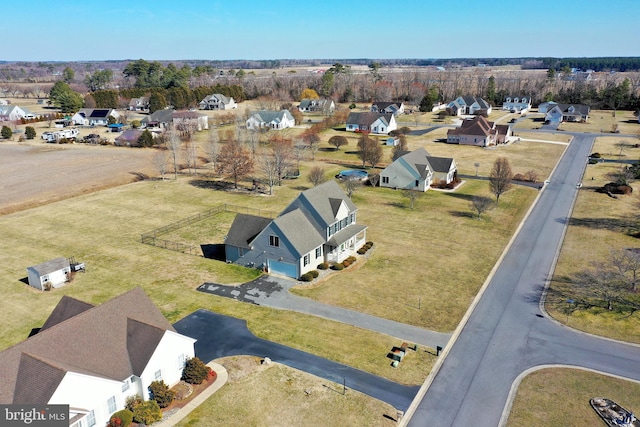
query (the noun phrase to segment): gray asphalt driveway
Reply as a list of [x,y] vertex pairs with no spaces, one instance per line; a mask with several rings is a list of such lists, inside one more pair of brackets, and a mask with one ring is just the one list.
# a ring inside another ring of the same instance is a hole
[[353,389],[390,404],[397,409],[405,411],[418,391],[419,386],[405,386],[371,374],[298,350],[283,345],[258,338],[247,329],[246,321],[200,309],[174,324],[175,329],[180,333],[196,339],[195,350],[196,355],[205,362],[225,356],[248,355],[260,357],[268,357],[274,361],[312,374],[338,384],[345,383],[347,390]]
[[212,283],[205,283],[197,289],[202,292],[235,299],[240,301],[313,315],[381,333],[434,349],[438,346],[444,348],[450,339],[451,334],[433,331],[413,326],[326,304],[292,294],[288,291],[296,282],[275,276],[263,275],[255,280],[238,286],[228,286]]

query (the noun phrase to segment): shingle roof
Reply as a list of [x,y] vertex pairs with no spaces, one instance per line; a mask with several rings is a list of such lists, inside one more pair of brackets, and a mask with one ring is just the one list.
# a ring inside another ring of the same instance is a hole
[[[135,374],[139,367],[148,363],[149,351],[145,348],[157,341],[162,332],[175,330],[140,287],[136,288],[101,305],[87,309],[72,317],[61,316],[59,323],[53,322],[48,328],[18,344],[0,353],[0,403],[5,404],[14,402],[16,396],[39,395],[38,387],[44,387],[42,383],[35,384],[30,380],[35,368],[44,369],[42,363],[47,364],[48,392],[59,384],[60,378],[59,371],[71,371],[121,381]],[[48,403],[31,401],[30,403]]]
[[351,112],[348,117],[346,123],[349,124],[353,124],[369,126],[379,119],[383,120],[387,126],[391,121],[392,113],[362,112]]
[[[337,208],[339,208],[340,203],[336,204],[335,200],[345,203],[350,213],[358,209],[335,181],[332,180],[306,190],[299,195],[283,212],[283,214],[297,208],[303,208],[311,214],[311,220],[317,222],[319,230],[323,230],[329,225],[336,221]],[[331,199],[334,199],[333,203]]]
[[161,109],[163,110],[158,110],[146,117],[142,119],[142,122],[145,123],[153,122],[168,123],[172,121],[175,110],[171,109]]
[[262,230],[268,226],[273,219],[246,214],[238,213],[234,219],[227,236],[225,240],[225,244],[238,247],[246,248],[250,248],[250,243]]
[[493,129],[494,123],[487,121],[487,119],[482,116],[476,116],[472,119],[464,120],[459,128],[451,129],[448,130],[448,135],[476,135],[485,137],[490,135],[496,131]]
[[302,209],[295,209],[280,216],[273,220],[273,226],[280,230],[282,236],[286,236],[287,241],[291,244],[295,251],[298,258],[325,243],[324,238],[314,226],[305,214]]
[[439,157],[428,156],[427,159],[432,168],[434,172],[445,173],[450,171],[453,162],[453,158],[449,158]]
[[76,299],[67,295],[63,295],[61,299],[40,329],[41,332],[81,313],[94,307],[93,305]]
[[286,116],[289,120],[293,120],[293,117],[289,111],[287,110],[273,111],[262,110],[255,112],[251,115],[258,120],[264,123],[279,122]]
[[52,273],[68,267],[70,266],[69,261],[65,258],[60,257],[47,261],[37,265],[31,266],[30,268],[36,271],[40,276]]

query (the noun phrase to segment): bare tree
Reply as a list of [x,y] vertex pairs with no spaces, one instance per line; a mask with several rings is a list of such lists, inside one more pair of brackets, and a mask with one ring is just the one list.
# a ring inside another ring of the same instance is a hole
[[356,178],[350,177],[351,178],[346,178],[343,180],[343,184],[345,188],[345,191],[347,195],[350,199],[355,192],[362,184],[360,180]]
[[324,169],[319,166],[315,166],[310,169],[307,179],[313,186],[316,186],[326,181],[326,178]]
[[237,189],[238,180],[249,173],[253,170],[253,162],[247,150],[237,141],[234,141],[227,143],[221,148],[217,158],[217,169],[220,174],[225,174],[234,180],[234,187]]
[[618,272],[601,263],[596,263],[593,268],[579,272],[573,277],[573,293],[576,299],[588,306],[596,305],[594,298],[605,303],[607,310],[612,310],[614,302],[621,301],[625,286]]
[[640,252],[633,249],[621,249],[619,250],[615,250],[611,252],[611,263],[617,270],[622,277],[629,283],[629,287],[631,291],[636,292],[638,285],[638,281],[640,274]]
[[399,139],[398,144],[393,146],[391,151],[391,160],[394,161],[398,159],[398,158],[407,153],[408,149],[408,147],[407,140],[405,135],[400,135],[398,139]]
[[615,143],[614,146],[620,150],[619,152],[619,156],[621,156],[623,155],[623,151],[626,147],[630,145],[627,141],[622,140]]
[[293,146],[295,159],[296,159],[297,168],[301,167],[300,166],[300,161],[303,160],[308,149],[307,145],[303,143],[298,143]]
[[341,146],[346,146],[348,143],[348,139],[345,137],[341,135],[334,135],[329,139],[328,143],[333,146],[336,147],[336,150],[339,150]]
[[379,163],[383,155],[383,151],[381,146],[378,140],[369,138],[366,134],[363,134],[358,142],[359,153],[358,154],[362,162],[362,166],[364,167],[366,163],[369,163],[371,167],[375,167],[376,164]]
[[190,175],[192,172],[197,175],[197,146],[193,142],[189,141],[185,145],[184,158]]
[[411,190],[406,190],[403,192],[403,196],[409,201],[409,208],[412,209],[414,208],[415,202],[418,198],[421,193],[417,191]]
[[205,147],[205,153],[208,161],[215,171],[216,168],[217,158],[219,150],[219,138],[217,130],[213,129],[209,131],[209,138]]
[[490,188],[492,193],[496,196],[496,204],[499,200],[500,196],[512,187],[513,172],[512,171],[508,159],[503,157],[500,157],[495,160],[489,179]]
[[312,153],[312,160],[315,161],[315,155],[319,148],[320,144],[320,138],[316,132],[311,133],[307,134],[303,137],[304,142],[306,143],[306,147],[308,151]]
[[257,153],[258,149],[260,140],[260,136],[259,132],[251,130],[246,130],[245,136],[246,140],[246,143],[253,158]]
[[293,156],[292,144],[290,140],[286,139],[279,139],[271,142],[271,152],[276,162],[277,180],[277,185],[280,186],[282,178],[285,176],[287,169],[291,167]]
[[178,154],[181,148],[182,143],[178,134],[174,129],[170,129],[168,133],[166,141],[167,147],[171,154],[172,159],[173,163],[174,173],[174,179],[177,180],[178,164]]
[[273,188],[278,181],[277,163],[275,158],[273,154],[267,150],[263,150],[258,156],[258,164],[262,175],[269,188],[269,194],[272,195],[273,193]]
[[473,196],[471,202],[471,206],[474,211],[477,212],[477,218],[480,219],[483,213],[489,210],[493,207],[493,202],[490,198],[482,196]]
[[168,160],[166,151],[162,150],[158,150],[154,155],[152,160],[153,164],[156,169],[160,174],[163,181],[165,180],[165,175],[167,171],[168,167]]

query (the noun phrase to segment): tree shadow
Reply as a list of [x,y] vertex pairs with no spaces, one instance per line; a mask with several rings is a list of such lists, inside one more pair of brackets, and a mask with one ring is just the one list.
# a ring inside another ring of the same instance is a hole
[[[225,191],[234,189],[234,185],[232,182],[228,182],[215,180],[194,179],[189,182],[192,186],[203,189],[208,189]],[[239,188],[243,188],[240,186],[239,184]]]
[[146,174],[139,172],[130,172],[128,173],[132,175],[135,177],[135,181],[137,182],[139,181],[148,180],[149,178],[150,177]]
[[477,214],[472,212],[462,211],[449,211],[450,215],[461,218],[478,219]]
[[622,233],[635,237],[638,232],[638,229],[640,225],[637,221],[631,218],[570,218],[568,224],[572,226],[585,227],[596,230],[607,230],[615,232]]

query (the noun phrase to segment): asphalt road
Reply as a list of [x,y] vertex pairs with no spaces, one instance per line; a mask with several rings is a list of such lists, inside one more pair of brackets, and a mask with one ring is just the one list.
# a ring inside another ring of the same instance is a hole
[[509,406],[510,390],[517,377],[526,370],[537,366],[559,364],[584,367],[633,379],[640,380],[640,347],[590,336],[562,326],[546,317],[540,308],[540,300],[547,281],[551,276],[578,189],[593,142],[593,136],[576,134],[573,140],[515,239],[454,343],[448,349],[441,367],[425,385],[405,417],[403,424],[411,426],[455,426],[494,427],[504,424]]
[[[343,393],[343,383],[347,390],[352,389],[388,403],[400,410],[405,411],[418,391],[419,386],[404,386],[381,377],[292,348],[256,337],[247,329],[246,321],[222,315],[201,309],[173,324],[177,332],[196,339],[195,350],[196,355],[205,362],[222,357],[240,355],[250,355],[260,357],[268,357],[273,361],[307,372],[335,383],[330,385],[336,392]],[[344,351],[359,351],[355,349],[345,348]]]

